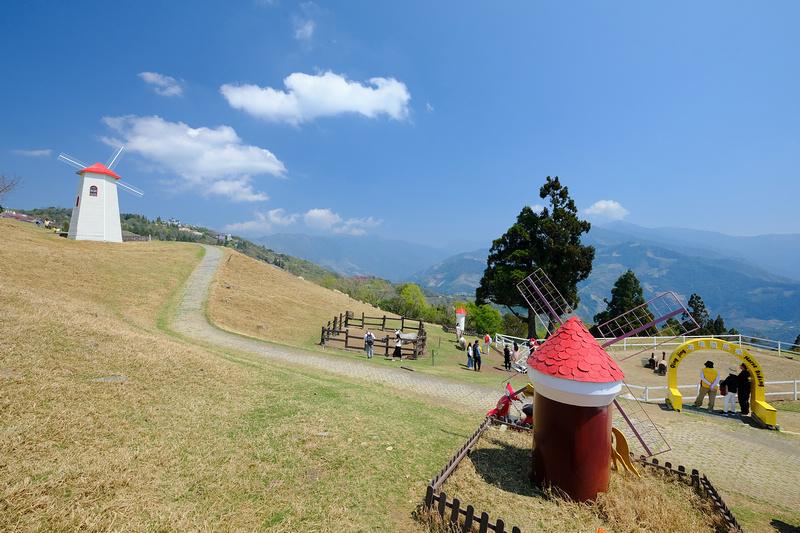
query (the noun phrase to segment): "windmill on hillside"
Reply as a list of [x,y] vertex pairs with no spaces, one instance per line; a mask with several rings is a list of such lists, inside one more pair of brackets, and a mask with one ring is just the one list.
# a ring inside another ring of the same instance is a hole
[[124,147],[119,147],[106,164],[97,163],[91,166],[63,153],[59,155],[58,159],[80,170],[76,173],[81,176],[79,183],[76,202],[72,213],[68,238],[79,240],[93,240],[107,242],[122,242],[122,236],[117,189],[117,185],[137,197],[144,195],[142,191],[123,182],[113,170],[120,158]]

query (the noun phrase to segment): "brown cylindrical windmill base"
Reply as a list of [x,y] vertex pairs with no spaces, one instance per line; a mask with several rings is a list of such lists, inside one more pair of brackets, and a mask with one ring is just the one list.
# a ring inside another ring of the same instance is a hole
[[538,486],[555,485],[575,501],[594,500],[599,492],[607,492],[611,465],[611,433],[612,415],[610,406],[598,407],[583,407],[565,404],[547,398],[535,392],[533,423],[534,439],[532,459],[532,478]]

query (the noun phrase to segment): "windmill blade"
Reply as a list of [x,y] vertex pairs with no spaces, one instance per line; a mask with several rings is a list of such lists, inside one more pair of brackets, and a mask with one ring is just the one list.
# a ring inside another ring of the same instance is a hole
[[[682,336],[689,334],[697,330],[699,326],[673,292],[669,291],[597,327],[606,341],[600,345],[604,348],[611,347],[619,361],[625,360]],[[639,335],[653,338],[653,344],[649,343],[641,349],[621,358],[617,353],[620,340]],[[667,334],[663,336],[657,336],[658,332]]]
[[[669,451],[670,447],[648,415],[641,404],[631,392],[627,384],[622,381],[628,393],[623,396],[623,402],[615,398],[614,402],[628,429],[622,429],[628,441],[641,447],[644,456],[648,457]],[[536,314],[545,314],[548,318],[548,333],[551,326],[555,331],[566,319],[567,315],[574,315],[573,311],[541,268],[517,284],[517,288]],[[653,304],[653,309],[659,313],[659,319],[643,324],[634,320],[634,318],[647,316],[653,318],[637,308],[617,318],[623,330],[621,336],[602,346],[603,348],[623,338],[646,330],[655,323],[668,320],[683,313],[689,314],[673,294],[669,292],[674,300],[661,301],[657,298],[643,305]],[[678,303],[679,309],[674,306],[673,301]],[[621,406],[626,402],[626,410]]]
[[141,197],[144,195],[144,191],[141,190],[124,182],[121,180],[117,180],[116,184],[128,193],[133,195],[137,197]]
[[81,170],[82,170],[90,166],[62,152],[58,157],[58,161],[59,160]]
[[114,168],[121,158],[123,150],[124,150],[124,146],[120,146],[112,155],[105,166],[110,170]]
[[[640,402],[634,396],[627,384],[623,382],[628,393],[614,400],[614,404],[627,427],[623,426],[621,430],[630,444],[641,449],[640,455],[646,458],[670,451],[671,448]],[[625,408],[621,407],[624,402]]]
[[548,318],[544,322],[548,335],[553,334],[558,326],[575,313],[542,269],[539,268],[516,285],[518,289],[532,310],[537,315],[543,315]]

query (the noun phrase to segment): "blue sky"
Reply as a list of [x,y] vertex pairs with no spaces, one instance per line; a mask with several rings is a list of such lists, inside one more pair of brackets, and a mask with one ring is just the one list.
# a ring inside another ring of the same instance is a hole
[[0,60],[5,80],[0,91],[0,172],[21,178],[20,186],[1,200],[4,207],[22,209],[73,205],[78,181],[75,170],[56,159],[61,151],[89,164],[107,161],[116,146],[125,145],[125,154],[114,170],[128,183],[146,191],[142,198],[120,193],[120,211],[181,221],[251,238],[281,232],[396,238],[440,246],[486,247],[510,227],[523,206],[542,204],[537,192],[548,176],[560,176],[583,217],[595,224],[619,219],[646,227],[682,227],[742,235],[800,232],[800,3],[793,1],[752,2],[720,1],[687,2],[385,1],[310,2],[266,1],[126,1],[40,2],[5,0],[0,25]]

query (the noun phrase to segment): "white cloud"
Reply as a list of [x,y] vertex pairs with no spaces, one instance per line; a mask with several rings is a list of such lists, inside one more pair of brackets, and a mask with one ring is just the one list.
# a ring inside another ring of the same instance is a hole
[[157,73],[151,72],[142,72],[137,75],[147,83],[153,85],[156,93],[165,96],[182,96],[182,88],[179,82],[174,78]]
[[28,157],[48,157],[52,154],[52,150],[47,149],[43,150],[13,150],[14,154],[20,155]]
[[[140,117],[136,116],[106,117],[102,120],[113,130],[123,137],[126,149],[130,152],[137,153],[154,164],[154,171],[177,174],[182,178],[181,187],[198,190],[203,194],[223,195],[234,201],[262,201],[269,198],[265,193],[253,191],[252,176],[266,174],[282,177],[287,169],[270,151],[255,146],[243,144],[233,128],[224,125],[213,129],[204,127],[192,128],[185,124],[169,122],[157,116]],[[102,139],[109,146],[118,146],[120,141],[113,139]]]
[[546,207],[540,204],[536,204],[531,206],[530,205],[531,210],[535,213],[540,214],[545,208]]
[[338,223],[342,220],[340,216],[334,213],[329,209],[311,209],[303,216],[305,224],[310,228],[326,230],[330,229],[333,225]]
[[308,228],[329,231],[338,234],[344,233],[354,235],[363,235],[365,232],[365,228],[375,227],[381,224],[383,220],[376,220],[371,217],[365,218],[353,218],[346,220],[342,219],[339,215],[328,209],[311,209],[303,216],[304,222]]
[[600,200],[585,210],[585,215],[610,220],[621,220],[630,213],[617,202],[612,200]]
[[270,210],[266,213],[256,212],[254,220],[239,223],[235,223],[225,226],[224,230],[231,233],[239,233],[243,234],[250,233],[267,232],[271,231],[277,227],[284,227],[294,224],[299,216],[298,214],[286,215],[282,208]]
[[304,21],[297,20],[295,23],[296,28],[295,31],[295,38],[302,41],[308,41],[312,38],[315,28],[315,23],[312,21]]
[[293,73],[284,79],[285,92],[268,87],[264,88],[251,84],[241,85],[225,84],[219,89],[231,106],[263,119],[274,122],[283,122],[296,125],[324,116],[333,116],[344,113],[358,113],[373,119],[383,113],[395,120],[403,120],[408,117],[410,95],[405,85],[392,78],[371,78],[368,86],[349,81],[343,76],[327,72],[316,76],[300,73]]

